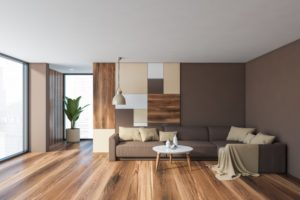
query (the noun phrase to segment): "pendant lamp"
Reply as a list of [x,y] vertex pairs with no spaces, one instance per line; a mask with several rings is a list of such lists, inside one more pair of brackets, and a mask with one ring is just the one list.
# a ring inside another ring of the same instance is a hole
[[118,85],[116,92],[115,96],[114,96],[112,101],[112,105],[125,105],[126,103],[125,97],[123,96],[122,91],[120,87],[120,62],[122,58],[120,56],[118,59],[118,64],[117,79],[117,87]]

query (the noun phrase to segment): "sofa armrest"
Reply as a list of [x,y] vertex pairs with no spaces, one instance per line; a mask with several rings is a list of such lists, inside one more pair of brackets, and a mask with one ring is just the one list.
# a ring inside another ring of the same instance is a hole
[[116,146],[118,145],[119,141],[119,135],[116,133],[112,135],[109,138],[109,160],[112,161],[116,161]]
[[269,144],[259,145],[259,172],[262,173],[286,173],[287,157],[287,148],[286,144],[280,143],[276,143],[272,144]]

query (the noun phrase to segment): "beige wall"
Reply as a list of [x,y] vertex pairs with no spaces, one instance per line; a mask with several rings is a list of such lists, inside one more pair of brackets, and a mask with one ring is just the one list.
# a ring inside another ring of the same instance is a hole
[[115,129],[94,129],[93,146],[93,152],[95,153],[99,152],[101,153],[105,152],[105,153],[109,151],[109,137],[115,133]]
[[47,130],[47,119],[46,115],[47,111],[47,78],[48,64],[39,64],[35,63],[29,65],[29,78],[30,104],[29,108],[30,114],[30,147],[32,152],[46,152],[47,136],[46,138]]

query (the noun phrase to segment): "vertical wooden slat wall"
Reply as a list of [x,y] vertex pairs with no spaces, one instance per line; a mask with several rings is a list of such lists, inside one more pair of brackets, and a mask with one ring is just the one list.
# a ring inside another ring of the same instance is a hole
[[94,129],[115,129],[115,108],[112,104],[112,99],[115,93],[115,63],[94,63],[93,68],[93,90],[94,98],[93,96],[94,103],[93,101],[94,109]]
[[48,88],[49,94],[49,102],[48,100],[49,111],[48,116],[49,114],[49,127],[48,140],[49,150],[54,150],[56,146],[62,143],[64,138],[63,137],[64,133],[63,120],[63,104],[64,92],[63,74],[53,70],[49,69],[49,90]]

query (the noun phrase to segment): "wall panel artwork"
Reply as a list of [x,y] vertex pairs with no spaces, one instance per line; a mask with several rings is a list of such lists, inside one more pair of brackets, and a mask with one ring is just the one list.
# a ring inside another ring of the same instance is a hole
[[116,106],[116,129],[120,126],[145,126],[157,124],[180,124],[180,63],[121,63],[120,68],[120,85],[126,99],[126,105]]

